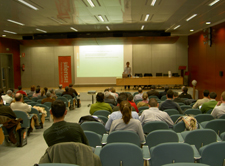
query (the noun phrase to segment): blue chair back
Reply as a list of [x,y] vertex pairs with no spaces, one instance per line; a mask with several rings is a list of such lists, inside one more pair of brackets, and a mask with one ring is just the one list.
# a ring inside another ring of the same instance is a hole
[[225,114],[224,114],[218,119],[225,119]]
[[37,103],[41,104],[42,100],[43,99],[39,99],[38,98]]
[[44,105],[49,106],[47,107],[51,108],[52,102],[45,102]]
[[37,106],[45,108],[45,109],[47,113],[47,117],[46,118],[50,120],[50,108],[47,106],[43,104],[37,104],[34,106]]
[[188,110],[186,109],[191,109],[191,106],[189,105],[181,105],[180,108],[184,111]]
[[205,126],[205,128],[212,129],[219,135],[224,132],[225,132],[225,119],[214,119],[216,120],[212,120],[208,122]]
[[56,100],[62,100],[66,105],[67,108],[68,106],[68,102],[67,98],[63,97],[64,96],[59,96],[59,98],[58,96]]
[[33,102],[28,102],[27,104],[32,106],[32,107],[36,105],[37,104],[39,103],[35,102],[31,101]]
[[106,124],[106,123],[108,120],[109,119],[105,116],[101,115],[94,115],[96,116],[100,119]]
[[173,114],[175,115],[170,115],[170,117],[174,123],[175,123],[180,116],[184,116],[181,114]]
[[36,97],[32,97],[31,100],[35,102],[37,102],[38,98]]
[[96,132],[98,134],[102,135],[107,132],[106,131],[106,130],[103,124],[99,122],[91,121],[87,121],[81,124],[81,128],[85,131],[85,130],[90,131]]
[[195,116],[195,118],[199,124],[200,123],[205,121],[209,121],[214,119],[212,115],[210,114],[199,114]]
[[106,110],[99,110],[97,111],[96,111],[92,114],[95,115],[101,115],[107,117],[108,117],[109,113],[110,114],[112,113]]
[[139,112],[139,115],[141,115],[141,113],[145,110],[149,109],[149,107],[147,106],[143,106],[138,108]]
[[92,131],[84,131],[84,133],[88,140],[88,142],[91,147],[102,146],[101,139],[102,141],[102,135],[96,133]]
[[173,163],[171,164],[166,164],[162,166],[210,166],[205,164],[199,163]]
[[32,102],[32,100],[27,99],[23,101],[25,102],[24,103]]
[[201,110],[197,109],[188,109],[183,113],[188,115],[190,115],[188,114],[195,115],[202,114]]
[[72,164],[58,163],[44,163],[42,164],[38,164],[38,166],[80,166],[78,165]]
[[167,109],[163,111],[168,112],[166,113],[170,116],[175,114],[179,114],[179,112],[175,109]]
[[32,107],[31,110],[32,111],[28,113],[31,114],[36,114],[38,117],[39,124],[41,122],[41,118],[40,114],[38,110]]
[[152,121],[145,123],[143,126],[143,130],[145,134],[147,134],[155,130],[162,129],[169,129],[169,127],[167,123],[163,121]]
[[23,119],[23,122],[21,126],[23,128],[29,128],[30,126],[30,120],[28,116],[25,112],[17,110],[12,111],[16,114],[17,118],[19,118]]
[[164,95],[161,97],[161,101],[165,101],[167,99],[166,95]]

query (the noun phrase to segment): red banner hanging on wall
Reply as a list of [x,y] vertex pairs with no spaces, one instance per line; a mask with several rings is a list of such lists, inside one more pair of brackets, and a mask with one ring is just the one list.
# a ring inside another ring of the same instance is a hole
[[64,87],[69,86],[70,83],[72,83],[71,74],[71,57],[69,56],[59,56],[58,59],[59,76],[59,84],[62,84],[63,86]]

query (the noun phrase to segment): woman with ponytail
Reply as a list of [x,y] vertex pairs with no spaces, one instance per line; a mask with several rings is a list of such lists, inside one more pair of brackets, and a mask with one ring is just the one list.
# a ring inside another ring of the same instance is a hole
[[144,143],[145,141],[144,135],[141,123],[138,119],[133,119],[131,113],[131,104],[127,101],[122,101],[120,104],[120,110],[122,114],[122,119],[117,119],[113,121],[109,132],[110,133],[114,131],[121,130],[127,130],[132,131],[138,134],[140,138],[141,143]]

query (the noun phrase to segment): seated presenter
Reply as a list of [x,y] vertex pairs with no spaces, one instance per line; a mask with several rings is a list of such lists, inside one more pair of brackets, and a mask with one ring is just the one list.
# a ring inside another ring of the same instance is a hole
[[[128,77],[131,77],[131,67],[129,67],[130,63],[128,61],[126,64],[126,68],[125,66],[123,74],[127,74]],[[130,89],[130,86],[128,84],[128,89]],[[126,86],[123,87],[126,89]]]

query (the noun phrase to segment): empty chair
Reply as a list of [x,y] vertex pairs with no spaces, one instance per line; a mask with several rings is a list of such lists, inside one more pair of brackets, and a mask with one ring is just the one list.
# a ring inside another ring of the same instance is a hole
[[212,115],[210,114],[199,114],[195,116],[195,118],[199,124],[200,123],[205,121],[209,121],[214,119]]
[[31,100],[35,102],[37,102],[38,98],[36,97],[32,97]]
[[143,130],[145,134],[147,134],[151,132],[152,131],[160,129],[169,129],[169,127],[166,122],[160,121],[150,121],[152,122],[148,122],[143,125]]
[[23,101],[25,102],[24,103],[32,102],[32,100],[27,99]]
[[186,104],[178,102],[176,102],[180,105],[178,106],[182,106]]
[[133,132],[134,131],[122,130],[117,130],[119,131],[114,131],[109,134],[107,138],[107,144],[112,143],[119,142],[123,142],[132,143],[138,146],[142,145],[141,144],[140,139],[137,133]]
[[188,109],[183,113],[189,115],[190,114],[195,115],[202,114],[201,110],[197,109]]
[[24,111],[14,110],[13,112],[15,113],[17,118],[19,118],[23,119],[23,123],[21,125],[22,128],[29,128],[30,126],[30,121],[32,116],[28,117],[26,113]]
[[167,99],[166,95],[164,95],[161,97],[161,101],[165,101]]
[[96,132],[97,133],[101,135],[104,135],[102,134],[106,133],[106,131],[104,125],[102,123],[93,121],[87,121],[81,124],[81,128],[85,131],[85,130],[90,131]]
[[169,115],[179,114],[179,112],[175,109],[167,109],[163,111],[167,112],[168,115],[171,116]]
[[181,132],[181,134],[183,138],[185,143],[187,143],[191,145],[196,145],[194,146],[198,149],[201,148],[201,147],[217,141],[217,135],[214,130],[210,129],[197,129],[199,130],[187,131]]
[[175,115],[170,115],[170,117],[174,123],[175,123],[180,116],[184,116],[181,114],[173,114]]
[[141,115],[141,113],[145,110],[149,109],[149,107],[147,106],[143,106],[138,108],[139,112],[139,115]]
[[143,164],[143,156],[141,148],[131,143],[111,143],[106,145],[102,148],[102,149],[100,153],[100,157],[102,165],[103,166],[117,166],[121,165],[126,166],[142,166]]
[[177,73],[172,73],[172,76],[175,77],[179,77],[179,74]]
[[102,141],[102,135],[96,133],[92,131],[84,131],[84,133],[88,140],[89,145],[93,147],[100,146],[102,146],[101,139]]
[[224,132],[220,134],[220,137],[222,141],[225,141],[225,132]]
[[181,105],[180,108],[184,111],[188,110],[186,109],[191,109],[191,106],[187,105]]
[[105,123],[109,120],[108,119],[106,116],[100,115],[94,115],[96,116],[100,119]]
[[184,122],[182,121],[180,122],[179,122],[176,124],[174,124],[173,129],[175,132],[179,133],[184,131],[186,127],[185,126]]
[[32,107],[36,105],[37,104],[39,103],[35,102],[31,101],[33,102],[28,102],[27,104],[32,106]]
[[220,117],[218,118],[220,119],[225,119],[225,114],[224,114]]
[[51,108],[52,102],[45,102],[44,105],[49,106],[47,107]]
[[148,77],[152,76],[152,73],[144,73],[144,77]]
[[219,136],[222,132],[225,132],[225,119],[216,119],[214,120],[209,121],[205,122],[202,122],[201,124],[203,128],[213,129]]
[[162,76],[162,73],[156,73],[156,76]]
[[211,114],[211,113],[213,109],[211,109],[207,111],[206,114]]
[[41,118],[40,114],[38,110],[32,107],[30,112],[28,113],[31,114],[36,114],[38,118],[39,124],[41,122]]
[[142,77],[142,73],[135,73],[135,76]]
[[150,166],[162,166],[163,164],[176,163],[183,162],[187,162],[194,163],[194,153],[192,148],[191,145],[189,145],[185,143],[162,143],[150,149],[151,158],[150,162]]
[[78,165],[72,164],[58,163],[44,163],[42,164],[38,164],[38,166],[80,166]]
[[181,98],[184,100],[188,100],[190,98]]
[[199,163],[173,163],[171,164],[166,164],[162,166],[208,166],[210,165]]
[[72,96],[68,94],[64,94],[63,97],[64,97],[70,102],[70,106],[74,105],[73,104],[73,100]]
[[168,76],[168,73],[164,73],[163,76]]
[[225,147],[225,142],[214,142],[216,143],[212,143],[208,145],[204,146],[203,147],[199,149],[199,152],[201,156],[200,162],[206,164],[210,165],[211,166],[223,166],[225,163],[225,155],[224,151]]
[[39,99],[38,98],[37,103],[41,104],[42,100],[43,99]]
[[171,130],[156,130],[154,131],[153,131],[147,135],[146,140],[146,144],[148,145],[149,149],[152,147],[162,143],[171,142],[178,142],[178,140],[179,140],[177,135],[176,132],[175,132]]
[[104,115],[102,116],[108,117],[109,113],[110,114],[112,113],[106,110],[99,110],[97,111],[96,111],[92,114],[95,115]]

